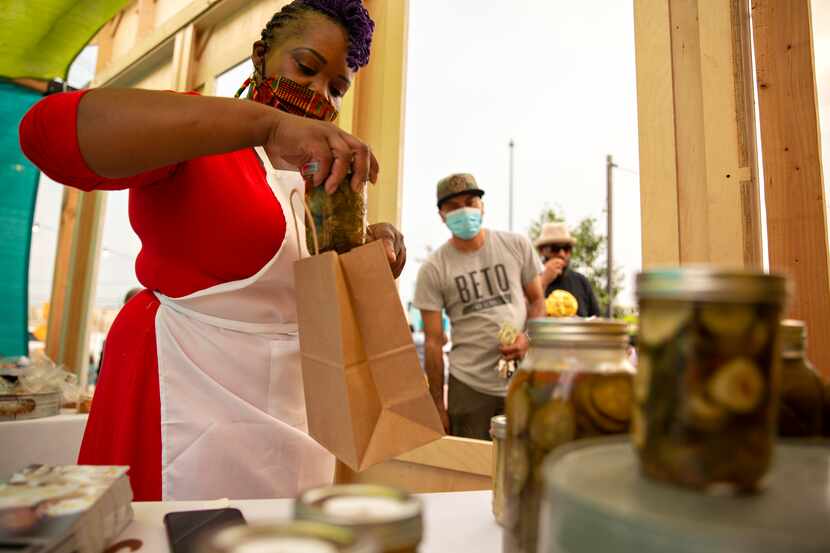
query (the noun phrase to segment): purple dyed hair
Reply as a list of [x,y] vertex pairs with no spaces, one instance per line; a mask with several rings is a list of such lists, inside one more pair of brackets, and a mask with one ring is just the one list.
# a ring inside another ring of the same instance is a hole
[[369,63],[371,41],[374,28],[374,23],[370,17],[361,0],[295,0],[285,6],[273,16],[262,32],[262,39],[268,46],[283,33],[279,31],[289,31],[292,24],[298,22],[305,13],[319,13],[331,19],[341,25],[346,31],[349,38],[349,45],[347,55],[347,65],[355,71]]

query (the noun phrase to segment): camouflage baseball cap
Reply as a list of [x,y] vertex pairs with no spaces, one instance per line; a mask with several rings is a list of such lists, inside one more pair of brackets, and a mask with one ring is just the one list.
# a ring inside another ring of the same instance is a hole
[[484,191],[479,188],[474,177],[470,174],[464,173],[456,173],[448,176],[440,180],[437,185],[437,204],[439,208],[444,201],[456,196],[467,193],[473,193],[480,197],[484,195]]

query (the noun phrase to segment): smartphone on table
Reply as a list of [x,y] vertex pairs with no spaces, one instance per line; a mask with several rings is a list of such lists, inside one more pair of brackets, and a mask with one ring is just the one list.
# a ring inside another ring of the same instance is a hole
[[195,553],[199,542],[205,534],[222,527],[238,524],[244,524],[245,520],[241,512],[235,508],[172,512],[165,515],[164,522],[172,553]]

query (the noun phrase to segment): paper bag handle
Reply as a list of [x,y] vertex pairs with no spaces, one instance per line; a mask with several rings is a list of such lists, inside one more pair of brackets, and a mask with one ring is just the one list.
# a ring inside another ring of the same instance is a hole
[[[319,244],[316,229],[312,215],[303,195],[302,194],[301,199],[304,209],[305,215],[307,218],[312,232],[314,251],[314,255],[319,255]],[[294,195],[300,195],[296,188],[291,190],[289,198],[289,202],[291,206],[292,215],[295,228],[295,232],[297,239],[298,252],[302,252],[297,218],[294,206]]]

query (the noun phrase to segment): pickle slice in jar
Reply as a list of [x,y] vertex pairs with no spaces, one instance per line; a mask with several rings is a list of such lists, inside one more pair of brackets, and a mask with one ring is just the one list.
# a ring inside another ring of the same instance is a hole
[[509,392],[506,399],[505,410],[507,420],[508,430],[512,435],[517,436],[523,433],[527,428],[528,422],[530,417],[531,405],[528,382],[524,381],[513,386]]
[[624,423],[630,420],[633,401],[633,390],[630,376],[623,374],[602,376],[594,380],[590,393],[592,404],[602,414],[616,421]]
[[672,303],[668,304],[650,304],[641,311],[640,317],[639,336],[644,344],[651,347],[659,346],[674,336],[690,320],[692,313],[692,308],[690,304],[680,303]]
[[575,436],[575,420],[573,408],[568,402],[560,399],[554,399],[535,412],[530,423],[530,439],[534,446],[549,451],[558,446],[573,440]]
[[746,358],[736,358],[722,366],[711,376],[707,384],[708,395],[718,404],[733,412],[741,414],[753,411],[758,405],[765,391],[764,377],[758,367],[750,360]]
[[530,469],[529,459],[526,446],[520,440],[512,440],[507,445],[507,457],[506,468],[508,483],[507,492],[517,496],[521,492],[527,481]]
[[592,397],[592,391],[597,379],[604,377],[591,375],[577,381],[574,387],[573,396],[575,409],[582,414],[588,419],[603,433],[620,433],[626,430],[627,423],[625,422],[616,420],[605,415],[596,408]]
[[651,374],[651,360],[650,355],[646,352],[644,352],[638,359],[636,374],[634,378],[634,394],[637,402],[644,403],[648,398]]
[[712,402],[706,398],[699,394],[693,394],[686,402],[682,412],[684,421],[691,427],[697,430],[705,432],[714,432],[719,430],[723,427],[727,420],[727,413],[725,409],[719,405]]
[[702,307],[700,313],[700,319],[703,324],[709,331],[718,336],[729,338],[735,338],[743,336],[747,333],[755,318],[755,312],[752,306],[748,305],[723,303],[719,304],[707,304]]

